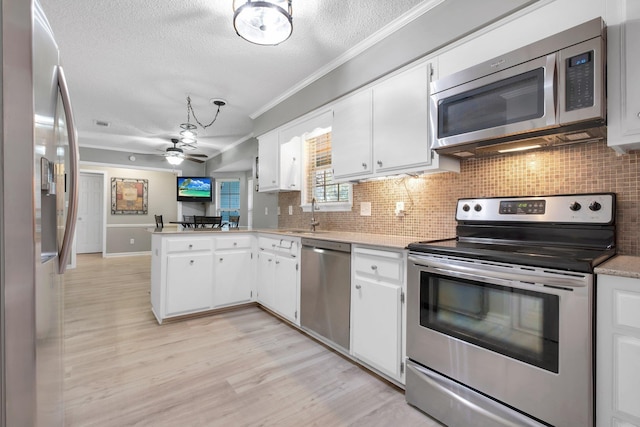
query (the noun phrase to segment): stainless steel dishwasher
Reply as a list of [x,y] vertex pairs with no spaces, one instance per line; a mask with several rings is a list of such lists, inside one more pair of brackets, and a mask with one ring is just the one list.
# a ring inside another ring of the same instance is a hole
[[350,284],[351,244],[345,243],[306,238],[302,238],[301,263],[301,286],[300,315],[301,327],[312,335],[316,335],[346,350],[350,348]]

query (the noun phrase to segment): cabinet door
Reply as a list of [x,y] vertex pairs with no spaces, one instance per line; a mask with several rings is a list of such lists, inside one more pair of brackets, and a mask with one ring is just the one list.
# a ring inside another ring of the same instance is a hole
[[373,88],[373,148],[375,173],[402,170],[427,166],[431,163],[431,153],[428,128],[428,86],[429,64],[423,64],[417,67],[401,73],[382,82]]
[[372,164],[372,130],[371,121],[372,115],[371,90],[366,90],[348,97],[335,105],[333,109],[334,114],[332,128],[332,162],[335,179],[364,176],[370,175],[373,171]]
[[275,268],[275,255],[268,252],[260,252],[258,256],[258,266],[257,289],[257,299],[259,303],[273,309],[273,306],[275,298],[274,280]]
[[297,136],[285,142],[280,145],[280,183],[279,188],[282,190],[300,190],[301,174],[302,167],[301,164],[301,153],[302,141],[301,137]]
[[298,324],[298,316],[299,284],[298,259],[289,257],[278,256],[275,261],[275,285],[274,308],[279,314],[293,322]]
[[401,287],[383,282],[376,282],[355,277],[352,290],[352,311],[351,315],[352,329],[352,349],[354,356],[380,371],[398,380],[401,376],[400,366],[401,362]]
[[250,273],[253,268],[250,249],[246,251],[230,252],[216,252],[214,257],[215,269],[214,294],[213,305],[216,307],[251,301],[251,295],[253,275]]
[[640,3],[636,0],[608,0],[607,5],[609,10],[607,35],[608,69],[608,114],[607,139],[608,145],[620,152],[631,150],[640,149],[640,86],[637,82],[637,77],[640,73],[640,58],[638,54],[640,50]]
[[279,186],[279,135],[278,131],[273,131],[259,137],[258,140],[259,145],[258,150],[259,155],[258,172],[259,191],[270,191],[277,190]]
[[167,256],[166,303],[166,316],[205,310],[211,308],[213,274],[212,265],[212,252],[193,254],[171,254]]
[[640,279],[603,275],[597,275],[597,291],[596,352],[596,397],[596,426],[640,426],[640,386],[640,366],[638,362],[640,358]]

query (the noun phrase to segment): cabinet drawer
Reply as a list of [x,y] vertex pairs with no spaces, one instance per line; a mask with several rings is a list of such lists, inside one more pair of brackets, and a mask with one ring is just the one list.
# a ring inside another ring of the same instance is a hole
[[274,238],[268,237],[259,237],[258,242],[258,247],[263,250],[270,251],[274,251],[277,246],[278,246],[279,242],[279,240]]
[[236,235],[232,236],[218,237],[216,240],[216,249],[228,249],[251,248],[251,236],[247,235]]
[[285,238],[259,237],[258,244],[259,250],[264,251],[275,253],[282,255],[287,255],[297,257],[299,250],[299,241],[293,239]]
[[358,248],[354,250],[354,260],[353,267],[356,275],[372,276],[379,279],[390,280],[398,282],[403,282],[403,270],[404,260],[402,254],[398,252],[392,252],[363,249]]
[[180,252],[203,251],[208,251],[212,250],[212,238],[178,238],[174,239],[167,239],[167,252]]

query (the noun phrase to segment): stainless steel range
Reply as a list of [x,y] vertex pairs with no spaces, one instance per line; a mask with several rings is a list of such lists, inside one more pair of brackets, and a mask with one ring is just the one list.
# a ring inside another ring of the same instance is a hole
[[615,254],[615,194],[600,193],[538,197],[460,199],[456,207],[457,238],[432,242],[418,242],[410,245],[407,304],[407,355],[406,400],[448,426],[594,426],[594,267]]

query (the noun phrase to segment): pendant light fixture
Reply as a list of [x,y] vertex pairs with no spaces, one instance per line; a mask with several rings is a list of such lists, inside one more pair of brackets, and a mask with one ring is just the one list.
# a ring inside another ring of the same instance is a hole
[[277,45],[288,39],[292,33],[293,28],[292,21],[292,0],[273,0],[263,1],[241,0],[234,0],[234,17],[233,22],[235,30],[239,36],[252,43],[263,45]]
[[181,128],[179,141],[181,149],[192,150],[197,149],[197,131],[196,133],[197,125],[190,123],[192,115],[198,126],[199,124],[204,130],[214,124],[220,112],[220,107],[227,105],[224,100],[215,98],[210,100],[211,103],[217,106],[217,111],[212,121],[208,124],[204,125],[198,120],[191,104],[190,96],[187,96],[187,121],[181,124],[180,127]]

